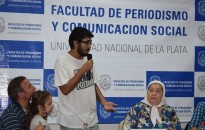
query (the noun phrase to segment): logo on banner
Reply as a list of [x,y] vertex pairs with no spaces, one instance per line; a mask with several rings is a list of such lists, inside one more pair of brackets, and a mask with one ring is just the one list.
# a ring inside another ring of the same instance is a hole
[[205,67],[205,51],[200,51],[198,54],[198,63],[201,67]]
[[161,81],[160,77],[155,75],[156,76],[151,76],[150,79],[150,81],[155,81],[153,80]]
[[2,6],[5,2],[5,0],[0,0],[0,6]]
[[0,45],[0,61],[1,63],[4,59],[4,55],[5,51],[4,47]]
[[100,78],[100,84],[101,88],[105,89],[109,89],[111,85],[111,79],[109,75],[102,75]]
[[9,95],[7,94],[8,80],[8,74],[4,73],[0,73],[0,95]]
[[201,0],[203,1],[199,1],[198,6],[198,11],[200,15],[205,16],[205,0]]
[[0,107],[0,115],[5,108],[6,110],[6,106],[7,107],[9,103],[9,99],[7,95],[7,97],[5,96],[1,96],[0,94],[0,102],[1,100]]
[[204,91],[205,89],[205,76],[200,76],[198,79],[198,88],[202,91]]
[[200,26],[198,29],[198,36],[201,40],[205,40],[205,26]]
[[47,87],[48,91],[52,93],[52,94],[58,89],[54,87],[54,74],[50,74],[49,76],[48,74],[47,81]]
[[1,16],[0,18],[0,33],[4,31],[5,27],[5,21]]
[[111,113],[112,112],[107,112],[103,107],[101,104],[99,109],[101,109],[99,111],[102,118],[106,119],[110,117]]

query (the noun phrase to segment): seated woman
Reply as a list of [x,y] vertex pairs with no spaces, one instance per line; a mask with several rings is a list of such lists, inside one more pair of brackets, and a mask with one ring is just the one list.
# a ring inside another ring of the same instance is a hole
[[164,129],[162,128],[169,130],[181,130],[181,124],[178,118],[174,109],[168,105],[167,104],[165,100],[165,85],[160,81],[156,81],[156,80],[149,83],[145,97],[142,101],[138,103],[133,107],[131,108],[126,117],[124,121],[123,130],[138,129]]

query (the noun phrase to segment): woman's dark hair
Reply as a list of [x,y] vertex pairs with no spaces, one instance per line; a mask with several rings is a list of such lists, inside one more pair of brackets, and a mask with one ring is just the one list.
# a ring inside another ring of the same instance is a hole
[[19,92],[23,90],[21,84],[21,83],[27,78],[23,76],[19,76],[14,78],[9,82],[7,90],[9,98],[11,98],[13,100],[17,100],[17,96],[18,92]]
[[[31,99],[31,103],[29,103],[28,110],[26,117],[25,116],[24,130],[28,130],[30,129],[30,125],[31,121],[34,117],[36,115],[39,113],[38,106],[39,105],[43,106],[41,107],[46,107],[44,106],[46,101],[51,95],[49,92],[45,91],[37,90],[39,91],[35,91],[32,95]],[[48,116],[44,117],[46,119],[47,117]]]
[[75,40],[79,42],[84,38],[86,37],[90,37],[91,38],[95,36],[90,32],[90,31],[83,27],[75,27],[72,31],[69,37],[69,44],[71,49],[73,49],[74,46],[73,41]]

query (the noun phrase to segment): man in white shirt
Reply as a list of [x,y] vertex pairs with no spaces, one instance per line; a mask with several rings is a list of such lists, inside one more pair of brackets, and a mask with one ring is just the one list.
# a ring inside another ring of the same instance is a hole
[[69,43],[71,50],[67,53],[57,59],[54,69],[55,73],[55,84],[58,88],[58,97],[59,101],[58,112],[57,120],[60,125],[61,130],[80,130],[89,128],[93,130],[99,130],[97,114],[96,109],[96,98],[104,106],[105,110],[110,111],[114,111],[114,107],[118,105],[107,101],[102,94],[97,84],[98,80],[97,74],[95,70],[92,58],[87,61],[87,57],[91,48],[93,34],[85,28],[81,27],[76,27],[71,33],[69,37]]

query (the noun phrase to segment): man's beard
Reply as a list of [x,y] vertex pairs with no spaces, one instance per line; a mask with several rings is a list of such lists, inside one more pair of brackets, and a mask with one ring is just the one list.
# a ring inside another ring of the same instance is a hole
[[[87,53],[83,53],[81,46],[78,46],[77,52],[82,56],[84,57],[88,55]],[[89,50],[88,49],[88,51],[89,51]]]

